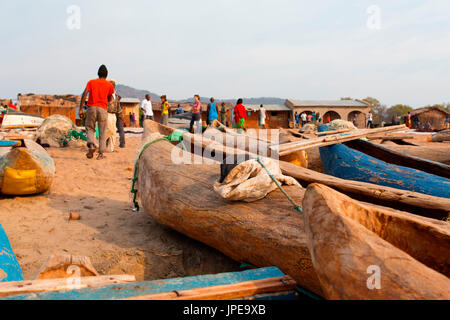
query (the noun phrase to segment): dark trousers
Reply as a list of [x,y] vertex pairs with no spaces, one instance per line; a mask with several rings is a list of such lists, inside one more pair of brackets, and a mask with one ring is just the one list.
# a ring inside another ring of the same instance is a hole
[[125,137],[123,121],[121,118],[117,117],[116,124],[117,129],[119,133],[120,141],[120,146],[121,148],[125,147]]
[[197,129],[198,133],[201,133],[201,114],[199,113],[193,113],[191,119],[189,132],[193,133],[193,129],[194,123],[197,123]]

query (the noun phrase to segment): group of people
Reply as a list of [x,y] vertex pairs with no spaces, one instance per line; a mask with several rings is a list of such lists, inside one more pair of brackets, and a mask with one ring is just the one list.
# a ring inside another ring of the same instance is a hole
[[309,123],[321,123],[322,121],[322,117],[318,111],[317,113],[313,111],[314,112],[309,113],[303,112],[300,114],[299,112],[295,112],[294,116],[295,118],[295,122],[294,126],[297,128],[300,128]]

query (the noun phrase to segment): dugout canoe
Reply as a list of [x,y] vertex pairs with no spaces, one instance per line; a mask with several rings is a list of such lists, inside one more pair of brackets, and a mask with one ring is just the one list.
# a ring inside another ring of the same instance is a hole
[[35,128],[40,126],[45,119],[42,117],[37,115],[25,113],[8,107],[8,112],[4,117],[0,127],[4,129],[19,128]]
[[12,195],[17,196],[37,194],[48,191],[53,181],[55,170],[55,165],[53,160],[46,150],[32,140],[24,139],[20,141],[20,147],[13,147],[8,151],[0,156],[0,193],[6,195]]
[[[388,187],[370,183],[342,179],[329,175],[321,173],[286,162],[280,160],[279,164],[283,174],[289,176],[296,178],[304,187],[312,183],[320,183],[333,188],[355,199],[412,213],[437,219],[446,219],[450,212],[450,199],[437,197],[415,192]],[[216,155],[215,153],[222,153],[227,156],[234,155],[241,155],[254,158],[258,156],[241,150],[228,148],[216,142],[206,139],[203,137],[185,132],[183,134],[184,144],[192,150],[199,150],[208,155]],[[165,126],[150,120],[144,121],[145,132],[157,132],[165,136],[167,136],[178,130]]]
[[[264,199],[253,203],[234,202],[226,201],[214,192],[213,186],[220,176],[220,163],[204,163],[201,158],[199,164],[174,164],[172,154],[182,150],[167,141],[160,141],[150,145],[142,154],[138,164],[137,181],[138,198],[141,206],[154,220],[179,232],[218,250],[236,261],[248,263],[258,267],[275,266],[293,278],[302,287],[320,296],[321,291],[306,244],[303,219],[301,215],[279,190],[271,193]],[[146,120],[144,142],[153,141],[162,136],[157,132],[171,130],[167,127],[161,127]],[[304,190],[295,186],[285,188],[297,203],[301,203]]]
[[449,255],[450,228],[448,222],[425,218],[402,212],[360,203],[323,185],[313,184],[308,187],[303,201],[305,228],[313,263],[326,299],[387,299],[402,300],[443,299],[448,300],[450,296],[449,263],[448,259]]
[[450,177],[450,166],[439,162],[433,161],[410,155],[404,152],[397,151],[382,145],[377,144],[360,139],[343,143],[348,147],[361,152],[377,159],[388,163],[402,166],[422,171],[431,174],[443,177],[449,179]]
[[243,271],[217,274],[139,282],[135,282],[134,276],[121,275],[117,276],[82,277],[77,284],[78,288],[71,288],[67,283],[67,279],[38,280],[6,283],[0,285],[0,300],[112,300],[242,300],[294,300],[314,298],[298,292],[295,281],[275,267],[270,267]]
[[323,168],[325,173],[342,179],[363,182],[367,182],[383,186],[406,190],[438,197],[450,199],[450,180],[446,178],[431,174],[404,166],[397,165],[389,163],[348,147],[342,144],[337,144],[320,148],[320,152]]
[[0,283],[12,281],[20,281],[24,280],[23,275],[21,268],[13,251],[10,243],[5,231],[0,224]]

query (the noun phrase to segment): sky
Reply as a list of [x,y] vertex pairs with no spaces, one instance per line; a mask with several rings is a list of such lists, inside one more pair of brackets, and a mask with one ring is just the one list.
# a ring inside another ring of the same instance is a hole
[[128,1],[106,0],[84,1],[68,0],[2,0],[0,4],[1,17],[0,22],[0,98],[15,98],[18,93],[81,94],[88,80],[96,78],[98,67],[106,63],[111,77],[128,86],[168,95],[169,99],[188,98],[195,94],[219,98],[256,97],[274,97],[309,100],[313,99],[326,100],[344,97],[362,98],[372,96],[389,106],[401,103],[416,107],[450,101],[450,0],[397,0],[393,1],[339,0],[296,1],[292,0],[132,0]]

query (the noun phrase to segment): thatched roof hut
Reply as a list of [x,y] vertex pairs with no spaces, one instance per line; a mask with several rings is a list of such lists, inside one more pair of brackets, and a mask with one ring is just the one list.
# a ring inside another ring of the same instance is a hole
[[446,128],[445,120],[449,115],[449,113],[442,109],[437,107],[423,107],[425,108],[416,109],[411,112],[411,117],[417,116],[420,124],[423,125],[428,126],[433,130],[442,130]]

